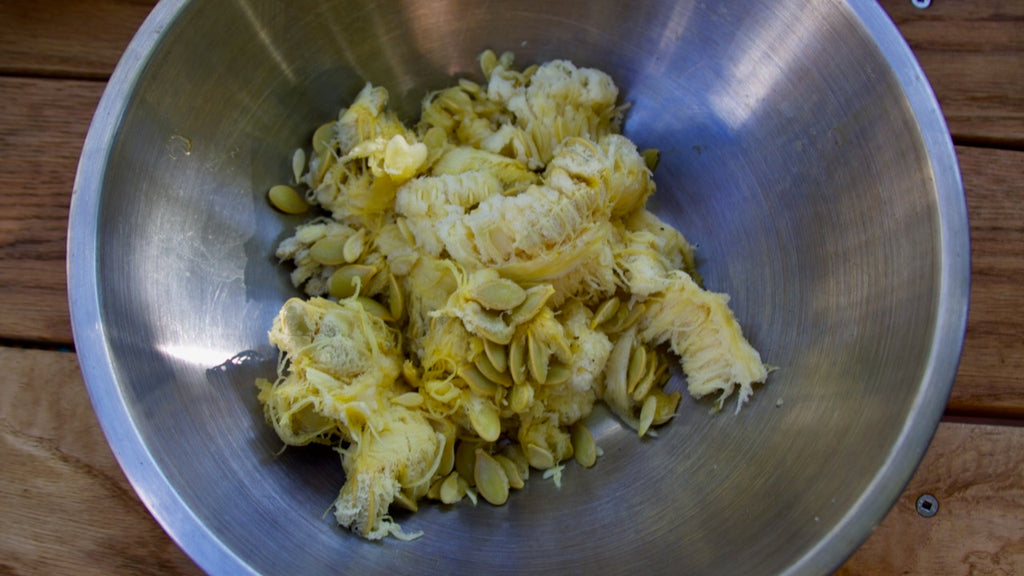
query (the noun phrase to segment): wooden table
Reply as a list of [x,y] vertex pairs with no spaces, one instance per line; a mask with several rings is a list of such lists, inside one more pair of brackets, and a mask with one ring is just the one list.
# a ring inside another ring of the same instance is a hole
[[[119,469],[98,426],[78,370],[68,319],[64,261],[68,206],[77,160],[95,105],[120,54],[155,2],[151,0],[2,0],[0,8],[0,378],[0,574],[197,574],[201,572],[150,517]],[[916,9],[910,0],[887,0],[882,3],[915,51],[939,98],[955,141],[966,190],[972,240],[972,296],[964,354],[944,419],[921,466],[883,523],[838,572],[842,574],[1024,574],[1024,339],[1024,43],[1024,0],[934,0],[928,9]],[[939,514],[926,519],[917,513],[914,502],[926,492],[938,498]]]

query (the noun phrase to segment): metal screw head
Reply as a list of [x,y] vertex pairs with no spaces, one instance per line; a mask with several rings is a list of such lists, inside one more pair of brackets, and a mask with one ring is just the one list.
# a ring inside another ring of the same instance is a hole
[[922,9],[928,8],[931,4],[931,0],[912,0],[912,4],[917,8]]
[[939,504],[937,499],[932,494],[923,494],[916,500],[916,509],[919,515],[926,518],[932,517],[938,512]]

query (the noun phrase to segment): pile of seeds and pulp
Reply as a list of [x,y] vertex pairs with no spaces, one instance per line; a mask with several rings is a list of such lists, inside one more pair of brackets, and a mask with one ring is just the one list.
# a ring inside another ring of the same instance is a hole
[[619,133],[624,108],[616,104],[619,90],[607,74],[559,60],[517,71],[511,54],[482,53],[483,85],[466,80],[425,97],[419,123],[409,129],[387,107],[387,91],[367,85],[350,105],[313,133],[311,155],[299,149],[294,155],[295,184],[272,187],[268,200],[281,211],[300,214],[317,205],[323,214],[303,224],[277,248],[277,257],[293,263],[292,282],[309,296],[286,301],[268,334],[281,353],[277,381],[258,381],[264,412],[286,445],[322,443],[338,447],[347,477],[333,508],[338,522],[366,538],[409,537],[388,513],[392,504],[415,511],[424,497],[450,504],[467,497],[501,505],[536,469],[556,478],[567,459],[590,468],[601,453],[583,422],[598,400],[641,436],[673,418],[681,395],[664,391],[672,353],[680,359],[691,396],[717,395],[717,408],[735,392],[738,409],[768,373],[757,352],[745,340],[724,296],[699,287],[691,248],[683,236],[644,207],[655,188],[651,173],[658,153],[641,151]]

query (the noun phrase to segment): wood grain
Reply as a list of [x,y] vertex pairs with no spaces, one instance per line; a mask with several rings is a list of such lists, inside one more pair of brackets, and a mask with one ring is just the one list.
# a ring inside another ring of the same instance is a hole
[[1020,184],[1024,171],[1024,152],[961,147],[957,149],[965,186],[971,232],[972,280],[968,325],[961,363],[948,407],[951,414],[1024,419],[1024,317],[1020,312],[1024,307],[1024,189]]
[[[9,192],[6,209],[0,212],[0,327],[0,340],[71,345],[66,293],[65,254],[67,211],[77,162],[87,126],[103,85],[88,81],[0,77],[0,186]],[[961,365],[949,407],[956,414],[1024,418],[1024,316],[1007,312],[1024,308],[1024,193],[1018,183],[1024,172],[1024,151],[959,146],[957,150],[968,204],[972,244],[972,297],[967,336]]]
[[[945,423],[940,426],[922,463],[906,489],[885,519],[862,546],[838,572],[839,576],[896,574],[915,575],[968,575],[1011,576],[1024,574],[1024,428]],[[939,502],[938,514],[925,519],[915,511],[917,498],[924,493],[934,495]]]
[[131,38],[155,4],[155,0],[38,0],[34,2],[0,1],[0,74],[107,79]]
[[[0,574],[28,574],[191,575],[201,573],[160,528],[138,500],[109,451],[89,403],[74,354],[0,347],[0,370],[7,376],[0,390],[0,439],[5,464],[0,469],[0,505],[5,513],[0,524]],[[1024,572],[1024,428],[1018,427],[942,423],[914,478],[889,514],[861,548],[847,562],[838,574],[975,574],[1010,575]],[[914,510],[917,497],[923,493],[934,494],[940,503],[938,515],[924,519]]]
[[0,347],[0,372],[5,376],[0,391],[0,451],[4,455],[0,472],[0,508],[3,512],[0,528],[0,575],[48,574],[59,575],[194,575],[202,573],[160,528],[137,497],[109,450],[83,386],[75,354]]
[[68,211],[77,163],[92,114],[104,85],[90,81],[0,77],[0,187],[3,191],[4,207],[0,214],[0,312],[0,339],[67,344],[71,343],[65,274],[66,234]]
[[1018,148],[1024,145],[1024,3],[1017,0],[953,1],[949,0],[934,0],[927,9],[916,9],[910,0],[881,0],[881,4],[893,20],[910,46],[933,87],[953,135],[959,143],[998,145]]

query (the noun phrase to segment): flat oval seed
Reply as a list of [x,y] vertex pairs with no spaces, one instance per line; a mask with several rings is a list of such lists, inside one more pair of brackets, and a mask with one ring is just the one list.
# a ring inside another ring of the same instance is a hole
[[328,280],[328,290],[330,295],[336,298],[342,299],[350,297],[356,293],[357,287],[356,278],[360,280],[359,286],[365,287],[369,279],[376,273],[376,269],[371,266],[355,264],[351,264],[337,269]]
[[627,373],[627,393],[632,393],[644,375],[644,370],[647,366],[647,356],[646,349],[641,343],[634,348],[630,358]]
[[390,322],[394,320],[389,311],[384,305],[373,299],[365,296],[360,296],[355,299],[367,312],[387,322]]
[[526,374],[527,370],[526,361],[526,338],[522,336],[513,339],[509,346],[508,359],[510,374],[515,384],[524,384],[526,381]]
[[528,321],[537,315],[546,304],[555,291],[554,287],[550,283],[533,287],[527,290],[525,299],[515,309],[511,311],[509,318],[509,324],[515,326]]
[[365,246],[366,229],[360,229],[358,232],[348,237],[343,246],[343,257],[345,262],[352,263],[357,261],[363,253]]
[[400,491],[395,494],[394,504],[402,508],[412,512],[418,511],[418,506],[415,499],[410,497],[410,496],[402,491]]
[[550,386],[554,386],[563,384],[569,380],[572,374],[571,368],[567,365],[560,362],[555,362],[550,364],[548,370],[547,377],[544,384]]
[[268,192],[268,199],[273,206],[280,211],[287,214],[300,214],[306,212],[310,205],[302,198],[294,188],[286,185],[277,185],[270,188]]
[[452,472],[443,482],[440,487],[439,492],[440,500],[446,504],[452,504],[461,500],[465,493],[461,488],[459,480],[461,476],[456,472]]
[[499,506],[504,504],[508,498],[510,482],[501,464],[479,447],[476,451],[476,457],[474,469],[474,478],[479,494],[486,500],[493,505]]
[[529,334],[527,340],[528,367],[530,374],[534,380],[539,383],[544,383],[547,378],[547,374],[549,367],[549,359],[550,353],[546,346],[537,338],[533,334]]
[[481,439],[490,442],[497,441],[501,433],[500,416],[497,408],[489,401],[477,396],[471,396],[467,407],[470,423]]
[[389,272],[388,277],[388,294],[387,301],[390,313],[394,319],[401,319],[404,313],[405,304],[403,294],[397,278]]
[[616,313],[621,303],[618,297],[613,296],[602,303],[601,304],[596,311],[591,323],[591,328],[593,329],[612,318]]
[[531,467],[541,470],[546,470],[552,468],[556,463],[552,454],[549,450],[543,448],[531,443],[526,446],[526,457]]
[[298,148],[293,152],[292,163],[292,167],[294,180],[297,184],[301,179],[306,161],[306,156],[305,152],[302,148]]
[[513,281],[505,278],[498,278],[483,282],[470,288],[468,296],[488,309],[502,311],[510,310],[523,302],[526,298],[526,291]]
[[460,440],[455,449],[455,455],[454,466],[455,472],[469,480],[473,480],[473,473],[475,462],[475,451],[478,447],[478,442],[466,440]]
[[394,397],[390,400],[392,403],[410,408],[414,408],[423,404],[424,400],[423,396],[417,392],[407,392]]
[[502,450],[501,454],[515,464],[517,470],[519,475],[524,481],[528,480],[530,467],[523,451],[519,444],[509,444]]
[[631,394],[633,400],[638,402],[648,396],[654,385],[658,374],[657,367],[657,359],[651,354],[647,360],[643,378],[639,382]]
[[657,401],[657,406],[655,415],[652,424],[656,426],[661,425],[672,419],[675,415],[681,396],[680,392],[674,392],[670,394],[665,394],[662,392],[656,391],[651,394]]
[[591,467],[595,464],[597,456],[597,448],[592,436],[589,431],[582,422],[577,422],[570,429],[571,441],[573,447],[575,460],[582,466],[587,468]]
[[318,155],[323,155],[325,151],[329,150],[331,144],[335,137],[336,131],[336,126],[335,122],[328,122],[317,128],[312,137],[312,145],[314,152]]
[[508,374],[497,371],[493,366],[485,354],[478,354],[474,360],[474,365],[481,375],[491,382],[506,387],[511,386],[512,382],[511,378]]
[[445,436],[445,443],[442,449],[442,454],[440,463],[436,474],[445,475],[449,473],[454,469],[455,459],[455,447],[456,441],[454,437],[450,436]]
[[323,265],[332,266],[336,266],[346,262],[343,249],[347,240],[344,236],[335,234],[323,237],[316,241],[309,249],[309,255],[317,262]]
[[649,396],[644,400],[639,417],[639,423],[637,431],[639,436],[644,436],[648,431],[655,417],[657,406],[657,399],[653,396]]
[[525,483],[519,472],[518,466],[509,458],[501,454],[499,454],[492,456],[503,468],[507,478],[510,488],[519,490],[524,487]]
[[493,397],[497,390],[497,383],[485,377],[476,367],[468,365],[461,365],[458,370],[458,375],[469,385],[470,389],[477,394],[487,397]]
[[507,368],[507,347],[489,340],[483,340],[483,348],[486,356],[495,370],[502,373],[506,372]]
[[651,148],[650,149],[646,149],[640,152],[640,154],[644,161],[647,168],[652,172],[656,169],[660,159],[660,150]]
[[513,385],[509,401],[509,406],[512,411],[516,413],[523,413],[530,407],[533,401],[533,389],[529,383],[524,382],[522,383]]

